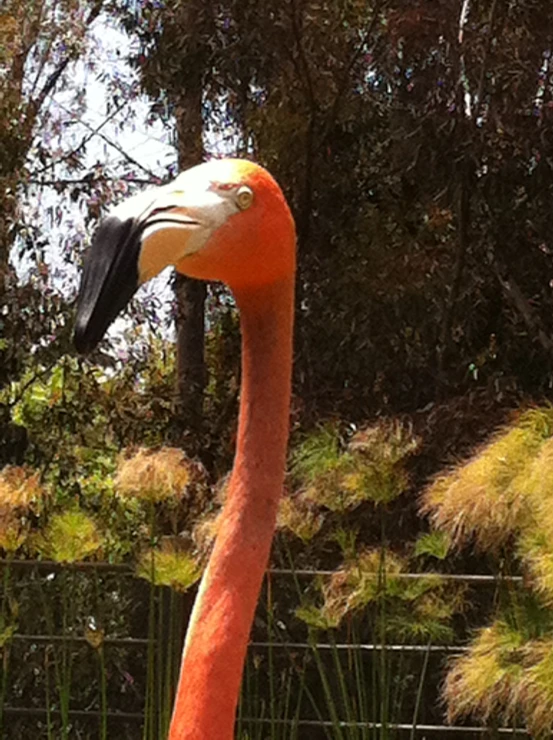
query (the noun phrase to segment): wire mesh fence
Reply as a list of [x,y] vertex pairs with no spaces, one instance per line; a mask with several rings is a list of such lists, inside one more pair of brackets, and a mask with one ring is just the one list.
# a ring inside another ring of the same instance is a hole
[[[162,740],[166,729],[184,632],[194,595],[171,592],[137,579],[130,565],[82,562],[66,566],[50,561],[0,560],[4,583],[0,643],[3,657],[0,712],[4,737],[92,737],[148,738]],[[466,629],[459,639],[441,644],[391,641],[383,634],[353,629],[351,623],[333,633],[314,632],[291,622],[288,596],[273,586],[263,594],[252,634],[237,725],[237,737],[279,740],[284,738],[327,739],[457,736],[470,737],[497,735],[527,735],[523,728],[446,725],[438,695],[447,659],[466,652]],[[519,586],[522,577],[485,574],[442,574],[442,580],[463,583],[484,595],[483,603],[493,598],[486,593],[502,585]],[[307,582],[333,575],[328,570],[272,568],[267,581]],[[428,577],[428,573],[403,573],[398,576],[408,582]]]

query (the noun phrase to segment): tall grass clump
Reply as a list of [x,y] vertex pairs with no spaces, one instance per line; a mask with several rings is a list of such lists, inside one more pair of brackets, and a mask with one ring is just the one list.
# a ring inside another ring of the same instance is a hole
[[189,590],[199,579],[203,568],[201,559],[192,552],[181,548],[172,538],[162,540],[160,546],[144,551],[138,559],[136,575],[150,582],[150,593],[148,623],[148,648],[145,711],[143,740],[153,740],[166,737],[169,727],[172,706],[180,662],[180,651],[184,626],[181,596]]
[[127,450],[120,457],[115,484],[120,495],[133,497],[154,503],[173,501],[178,501],[185,495],[187,486],[191,480],[191,464],[181,449],[169,447],[163,447],[157,450],[142,448]]
[[[386,544],[386,518],[394,509],[394,501],[411,486],[406,463],[419,444],[409,425],[383,420],[352,435],[347,429],[342,434],[337,426],[326,425],[303,437],[292,450],[288,489],[279,509],[279,533],[275,545],[284,566],[291,571],[293,591],[276,591],[272,585],[273,574],[267,582],[267,607],[258,620],[266,624],[265,651],[257,647],[248,660],[242,697],[239,728],[241,738],[299,739],[306,730],[298,719],[309,717],[327,740],[386,740],[396,735],[394,724],[409,717],[415,734],[429,665],[428,645],[452,639],[452,617],[463,601],[437,575],[425,574],[418,580],[407,578],[414,564],[407,546],[401,555]],[[305,582],[305,567],[319,566],[328,571],[330,561],[335,563],[332,574]],[[376,523],[367,534],[362,522],[366,519]],[[414,641],[422,647],[418,652],[406,649]],[[295,597],[298,606],[289,615]],[[381,537],[374,542],[374,529]],[[247,717],[258,718],[250,724]]]
[[6,466],[0,473],[0,548],[8,555],[12,555],[25,544],[31,531],[31,517],[40,515],[44,508],[48,498],[47,492],[40,480],[40,474],[36,471],[27,468],[14,466]]
[[368,501],[378,504],[387,504],[407,489],[408,479],[404,466],[405,459],[417,449],[418,443],[410,428],[397,422],[383,421],[375,425],[357,432],[346,444],[341,443],[339,432],[334,428],[327,426],[306,437],[293,451],[291,459],[291,476],[304,499],[333,512],[343,513],[351,510]]
[[448,719],[452,721],[461,717],[474,714],[486,723],[493,714],[507,724],[514,719],[518,710],[517,695],[521,677],[524,670],[521,650],[524,644],[524,635],[504,622],[497,621],[481,630],[473,641],[467,654],[455,660],[447,675],[444,692],[448,708]]
[[84,560],[96,554],[101,550],[103,542],[103,536],[95,520],[85,512],[78,508],[73,508],[69,511],[57,513],[51,516],[47,525],[41,534],[36,537],[35,546],[39,553],[45,557],[59,563],[73,563]]
[[319,532],[324,522],[324,514],[308,500],[300,494],[295,496],[284,496],[281,501],[278,514],[278,527],[285,528],[291,532],[305,544],[310,543]]
[[[320,603],[306,602],[296,610],[296,616],[307,625],[313,659],[316,665],[325,703],[317,710],[329,717],[333,729],[330,737],[355,740],[359,738],[389,738],[395,735],[394,723],[405,721],[405,713],[410,713],[414,733],[418,722],[429,664],[429,646],[451,641],[454,635],[452,618],[465,607],[464,590],[435,574],[427,574],[415,579],[408,576],[412,566],[407,559],[388,549],[365,550],[340,567],[331,576],[320,580]],[[413,644],[424,646],[418,655],[401,647]],[[321,650],[320,642],[329,643],[330,651]],[[345,633],[348,649],[342,649]]]
[[534,737],[549,736],[553,728],[553,506],[553,408],[545,407],[527,411],[509,428],[502,431],[468,461],[435,481],[423,494],[422,509],[429,514],[434,526],[458,547],[473,543],[479,550],[491,552],[509,573],[513,566],[521,568],[526,575],[521,588],[499,586],[496,613],[491,624],[478,632],[471,642],[467,653],[451,661],[444,688],[444,694],[450,719],[474,716],[485,722],[506,722],[517,726],[523,723]]
[[193,553],[178,549],[172,541],[162,541],[161,547],[144,551],[138,559],[137,568],[137,575],[156,586],[166,586],[180,592],[185,592],[198,581],[202,572],[202,566],[198,558]]
[[31,521],[32,516],[38,516],[43,510],[48,497],[47,492],[40,480],[40,474],[36,471],[23,467],[7,466],[0,471],[0,551],[3,551],[8,561],[3,570],[0,615],[0,648],[2,655],[2,669],[0,683],[0,735],[4,730],[4,708],[11,671],[11,641],[18,628],[19,606],[13,592],[10,562],[21,548],[28,542],[32,528]]
[[311,604],[299,608],[295,614],[313,628],[339,627],[349,616],[365,616],[370,608],[376,608],[374,617],[378,626],[377,635],[381,637],[424,644],[429,641],[435,645],[453,639],[452,621],[454,614],[463,611],[465,590],[463,586],[448,581],[436,573],[421,573],[418,578],[413,578],[410,572],[413,567],[409,561],[388,549],[365,550],[354,560],[341,566],[332,575],[319,582],[323,603],[317,607]]
[[553,729],[553,636],[551,632],[551,617],[544,617],[544,623],[550,622],[545,630],[541,625],[541,636],[529,637],[528,624],[518,626],[506,619],[497,619],[489,626],[480,630],[470,646],[468,653],[453,661],[445,682],[444,695],[447,702],[449,721],[474,716],[487,723],[493,720],[516,726],[525,725],[533,738],[549,737]]
[[[43,532],[35,537],[35,546],[40,555],[55,562],[70,565],[84,560],[100,553],[103,543],[103,536],[95,520],[81,509],[75,507],[68,511],[55,513],[51,516]],[[64,639],[59,650],[51,650],[57,695],[61,716],[61,738],[65,740],[69,738],[73,728],[69,716],[75,654],[70,638],[81,631],[77,616],[78,602],[77,574],[73,569],[60,571],[61,605],[61,631]],[[45,593],[41,592],[43,609],[50,634],[57,634],[57,617]],[[51,726],[50,704],[48,704],[48,722]]]
[[422,499],[422,512],[428,514],[435,528],[448,533],[453,543],[460,546],[472,541],[482,550],[496,551],[534,520],[533,513],[536,501],[528,482],[533,463],[539,458],[539,453],[553,434],[553,408],[546,407],[542,409],[533,409],[521,415],[518,421],[508,430],[500,432],[492,442],[482,448],[466,463],[439,477],[424,493]]
[[[173,699],[177,679],[184,618],[181,596],[192,587],[201,576],[203,565],[200,553],[194,549],[192,530],[185,539],[179,536],[182,504],[185,499],[190,508],[194,508],[193,495],[197,481],[196,467],[179,448],[163,447],[156,450],[142,447],[125,451],[119,458],[115,488],[120,497],[137,501],[146,511],[147,544],[138,551],[136,570],[138,576],[150,583],[148,617],[148,646],[145,709],[143,740],[156,740],[167,736]],[[164,535],[164,527],[169,527],[169,535]]]

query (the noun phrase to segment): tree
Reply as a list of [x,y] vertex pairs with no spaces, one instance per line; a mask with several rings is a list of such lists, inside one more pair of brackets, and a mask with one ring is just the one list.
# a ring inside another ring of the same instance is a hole
[[[101,12],[103,4],[102,0],[91,3],[78,0],[35,0],[25,3],[14,0],[8,0],[0,17],[0,61],[2,68],[0,103],[1,107],[0,141],[3,154],[0,160],[0,274],[5,277],[8,267],[10,247],[16,234],[15,225],[17,210],[17,190],[26,179],[26,162],[40,116],[45,114],[44,107],[49,95],[64,83],[63,76],[69,64],[77,58],[82,50],[88,28]],[[46,157],[46,152],[41,150],[39,157]]]
[[[40,248],[34,234],[21,223],[20,201],[29,177],[29,155],[34,144],[37,127],[46,125],[48,114],[47,102],[54,91],[68,83],[64,77],[70,64],[78,58],[83,48],[89,26],[101,12],[103,3],[99,0],[93,3],[71,0],[56,1],[36,0],[26,3],[8,0],[0,16],[0,301],[2,327],[0,345],[0,388],[21,375],[31,347],[40,347],[42,337],[54,331],[54,325],[59,323],[63,302],[48,287],[48,268],[40,258]],[[9,406],[0,404],[0,437],[3,460],[20,459],[27,441],[24,431],[11,423]],[[19,283],[10,252],[15,241],[19,242],[22,251],[32,252],[38,266],[37,274],[25,284]],[[50,155],[44,143],[38,143],[33,154],[43,167]]]
[[[209,9],[201,2],[180,3],[171,1],[162,7],[157,4],[148,2],[131,8],[122,16],[125,27],[140,39],[141,51],[136,61],[140,65],[142,85],[152,100],[152,111],[159,111],[163,105],[174,120],[178,154],[178,169],[182,170],[201,162],[204,157],[203,135],[204,131],[203,98],[209,48]],[[185,444],[192,450],[197,449],[195,439],[202,425],[203,398],[206,381],[206,371],[204,353],[204,335],[206,288],[204,284],[177,274],[174,279],[177,344],[177,366],[175,396],[175,434],[178,439],[189,430],[194,433]]]

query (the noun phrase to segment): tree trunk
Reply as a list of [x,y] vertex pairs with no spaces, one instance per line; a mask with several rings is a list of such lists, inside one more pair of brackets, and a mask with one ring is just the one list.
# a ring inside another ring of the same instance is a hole
[[[176,419],[176,431],[179,436],[187,432],[197,432],[201,429],[206,373],[204,351],[204,333],[206,288],[205,283],[177,274],[175,282],[177,344]],[[198,54],[196,63],[192,65],[186,76],[186,82],[176,106],[176,119],[178,143],[178,162],[180,172],[203,161],[202,78],[201,54]],[[186,28],[186,18],[182,20]]]
[[204,351],[204,312],[206,293],[206,284],[179,274],[175,280],[177,347],[177,356],[176,421],[177,431],[197,431],[201,428],[206,373]]

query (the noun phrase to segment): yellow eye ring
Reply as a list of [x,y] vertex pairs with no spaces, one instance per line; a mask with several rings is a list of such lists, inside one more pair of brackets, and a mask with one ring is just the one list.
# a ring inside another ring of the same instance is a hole
[[250,207],[253,201],[253,192],[248,186],[242,185],[238,190],[236,194],[236,202],[240,210],[245,210]]

